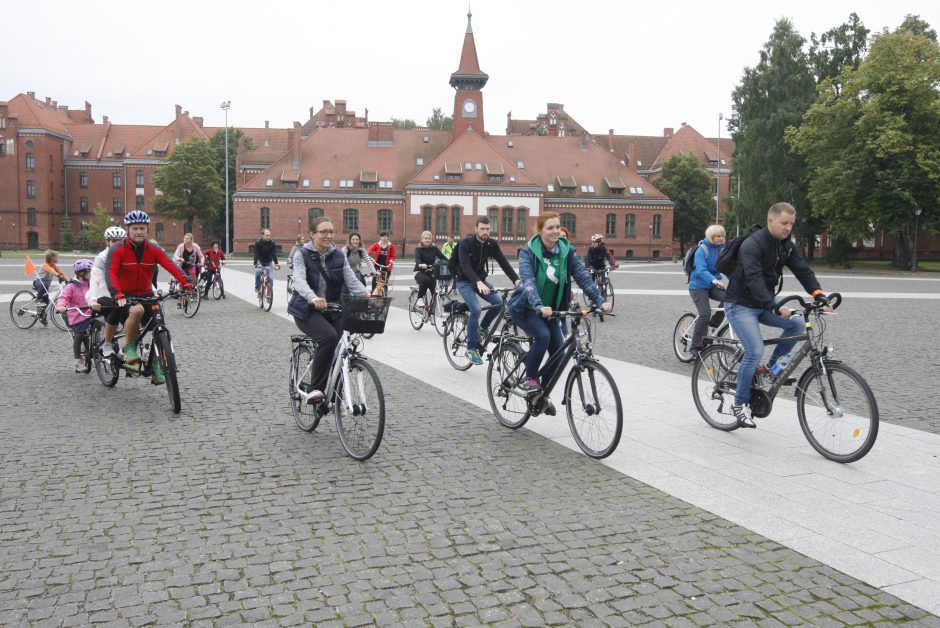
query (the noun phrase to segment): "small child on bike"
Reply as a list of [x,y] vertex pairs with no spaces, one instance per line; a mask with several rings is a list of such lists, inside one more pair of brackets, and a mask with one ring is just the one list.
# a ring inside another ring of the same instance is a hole
[[76,308],[88,308],[87,296],[90,286],[90,275],[93,265],[92,261],[85,259],[81,259],[73,263],[74,279],[68,282],[56,302],[56,310],[60,313],[66,313],[73,340],[73,353],[75,361],[74,368],[76,373],[85,373],[85,361],[82,357],[82,341],[90,325],[91,318],[90,311]]
[[[62,284],[69,280],[58,266],[59,253],[50,249],[45,252],[45,260],[43,266],[37,272],[38,278],[33,281],[33,286],[37,293],[37,297],[44,303],[49,303],[49,288],[53,279],[57,277]],[[44,310],[40,319],[42,325],[47,325],[45,314]]]

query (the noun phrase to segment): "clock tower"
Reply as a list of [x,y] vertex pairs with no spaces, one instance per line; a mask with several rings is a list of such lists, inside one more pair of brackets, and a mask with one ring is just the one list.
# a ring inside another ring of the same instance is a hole
[[450,77],[450,85],[456,89],[453,118],[453,135],[455,139],[471,126],[480,135],[484,135],[484,122],[482,90],[488,79],[488,75],[480,70],[475,45],[471,24],[472,14],[467,13],[468,20],[459,67]]

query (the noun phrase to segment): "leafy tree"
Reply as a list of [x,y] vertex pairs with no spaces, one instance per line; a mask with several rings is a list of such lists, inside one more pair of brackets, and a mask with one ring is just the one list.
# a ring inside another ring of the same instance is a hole
[[61,242],[60,246],[63,251],[71,251],[75,249],[74,240],[74,235],[72,229],[72,224],[70,216],[67,214],[63,216],[61,223]]
[[935,30],[931,28],[929,24],[917,15],[912,14],[908,14],[897,30],[909,32],[909,33],[926,37],[937,44],[937,35]]
[[413,129],[417,127],[416,122],[412,119],[401,119],[392,117],[393,128],[398,129]]
[[701,239],[709,223],[714,203],[712,179],[704,166],[691,154],[675,155],[664,163],[661,176],[655,180],[655,186],[674,202],[673,224],[674,236],[679,239],[681,255],[684,255],[686,242],[694,243]]
[[98,202],[93,211],[94,219],[89,221],[83,221],[82,225],[87,227],[89,233],[88,238],[89,242],[96,248],[104,248],[105,242],[103,235],[105,229],[116,223],[107,208]]
[[166,216],[179,219],[191,225],[196,218],[205,223],[211,223],[224,200],[224,195],[219,174],[219,168],[215,153],[208,141],[193,137],[188,141],[175,147],[166,165],[153,176],[153,185],[163,193],[153,199],[152,204],[157,211]]
[[[211,220],[207,223],[211,232],[215,234],[223,234],[225,230],[225,183],[226,171],[225,148],[225,128],[216,132],[210,140],[210,145],[215,153],[218,166],[218,175],[222,192],[221,202],[219,210]],[[230,127],[228,133],[228,179],[229,209],[233,208],[232,197],[236,191],[236,166],[239,147],[243,146],[245,150],[252,150],[256,148],[249,136],[245,135],[241,129]],[[229,237],[233,236],[234,221],[230,219],[229,230]],[[223,237],[222,245],[223,249],[225,245]]]
[[858,68],[866,52],[869,29],[864,26],[856,13],[851,12],[848,22],[827,31],[818,37],[815,33],[811,34],[811,45],[807,56],[814,72],[818,84],[828,79],[833,80],[833,86],[838,94],[841,90],[841,85],[837,80],[846,68]]
[[426,124],[430,130],[449,130],[453,128],[453,118],[450,116],[444,116],[441,108],[434,108],[431,116],[427,119]]

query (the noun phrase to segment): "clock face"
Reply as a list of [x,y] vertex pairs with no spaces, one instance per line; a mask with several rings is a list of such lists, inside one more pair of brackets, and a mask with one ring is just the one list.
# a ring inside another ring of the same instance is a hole
[[476,105],[475,101],[467,99],[463,104],[463,112],[466,114],[471,115],[475,113],[476,109]]

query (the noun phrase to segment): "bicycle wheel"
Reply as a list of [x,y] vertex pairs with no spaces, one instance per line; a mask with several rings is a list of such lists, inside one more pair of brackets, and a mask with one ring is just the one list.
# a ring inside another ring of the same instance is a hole
[[81,349],[85,367],[84,373],[90,373],[92,368],[93,343],[92,342],[91,327],[89,327],[83,335]]
[[416,330],[420,330],[424,323],[423,311],[424,305],[418,305],[417,290],[412,290],[408,300],[408,313],[411,326]]
[[201,290],[197,289],[189,294],[184,296],[182,305],[183,313],[186,318],[191,318],[195,316],[199,309],[201,302]]
[[370,363],[361,358],[351,358],[348,363],[349,373],[348,383],[341,377],[337,384],[334,409],[337,431],[342,445],[347,454],[356,460],[363,461],[371,457],[377,450],[383,437],[385,422],[385,401],[383,388],[378,375]]
[[294,290],[293,289],[293,283],[292,276],[288,275],[286,282],[286,288],[287,300],[290,301],[293,295]]
[[214,299],[218,301],[221,297],[223,292],[223,283],[220,274],[216,276],[212,286],[212,294]]
[[731,411],[736,385],[737,358],[735,348],[723,345],[712,345],[701,352],[692,369],[692,392],[695,405],[703,419],[713,428],[725,431],[730,431],[738,428],[737,420]]
[[447,315],[444,309],[444,305],[445,297],[443,292],[439,290],[434,300],[434,313],[432,321],[437,333],[441,336],[443,336],[445,332],[445,326]]
[[273,303],[273,288],[269,283],[266,288],[262,290],[261,301],[261,308],[265,311],[270,311]]
[[450,316],[447,320],[446,326],[447,326],[443,339],[444,348],[447,359],[453,368],[462,371],[469,369],[472,363],[467,356],[467,324],[468,318],[466,314],[456,314]]
[[675,355],[680,362],[687,363],[694,361],[691,352],[692,328],[696,315],[692,313],[685,313],[680,317],[675,326],[674,330],[673,347]]
[[525,378],[525,352],[516,342],[507,342],[489,363],[487,370],[487,392],[491,408],[496,419],[503,425],[512,429],[516,429],[524,425],[530,417],[529,405],[526,396],[517,390],[518,383]]
[[316,405],[312,402],[305,402],[299,395],[297,391],[309,392],[313,390],[312,382],[313,378],[312,368],[307,368],[314,359],[315,349],[310,345],[298,344],[294,349],[291,360],[291,368],[289,382],[289,394],[291,401],[292,412],[296,423],[299,428],[307,432],[315,430],[319,423],[321,416],[316,410]]
[[151,355],[151,360],[158,360],[165,379],[165,384],[173,412],[179,414],[181,410],[181,401],[178,383],[176,362],[168,330],[159,330],[154,335],[153,345]]
[[870,386],[858,373],[849,367],[839,363],[825,362],[825,374],[813,367],[807,370],[801,378],[796,391],[798,416],[802,431],[815,450],[829,460],[845,463],[857,461],[867,454],[876,440],[879,424],[879,414],[876,400]]
[[39,317],[40,313],[47,305],[36,298],[34,294],[28,290],[23,290],[16,293],[10,302],[10,314],[13,324],[20,329],[28,329],[35,325]]
[[47,316],[53,323],[55,327],[63,331],[70,331],[65,313],[60,313],[55,310],[54,301],[45,307],[47,307]]
[[564,403],[566,407],[569,427],[575,440],[584,453],[593,458],[598,459],[606,458],[616,449],[622,433],[623,419],[621,398],[613,377],[602,364],[592,361],[586,361],[581,368],[574,366],[569,373],[565,384]]
[[[114,356],[110,356],[106,357],[101,354],[101,348],[104,343],[104,333],[103,324],[97,320],[93,320],[89,330],[92,348],[91,350],[94,367],[101,383],[107,387],[113,387],[117,383],[119,374],[119,367]],[[117,343],[111,343],[116,354],[118,350]]]
[[605,298],[605,300],[611,304],[611,308],[613,308],[615,301],[615,296],[614,289],[608,277],[604,284],[604,290],[602,293]]

